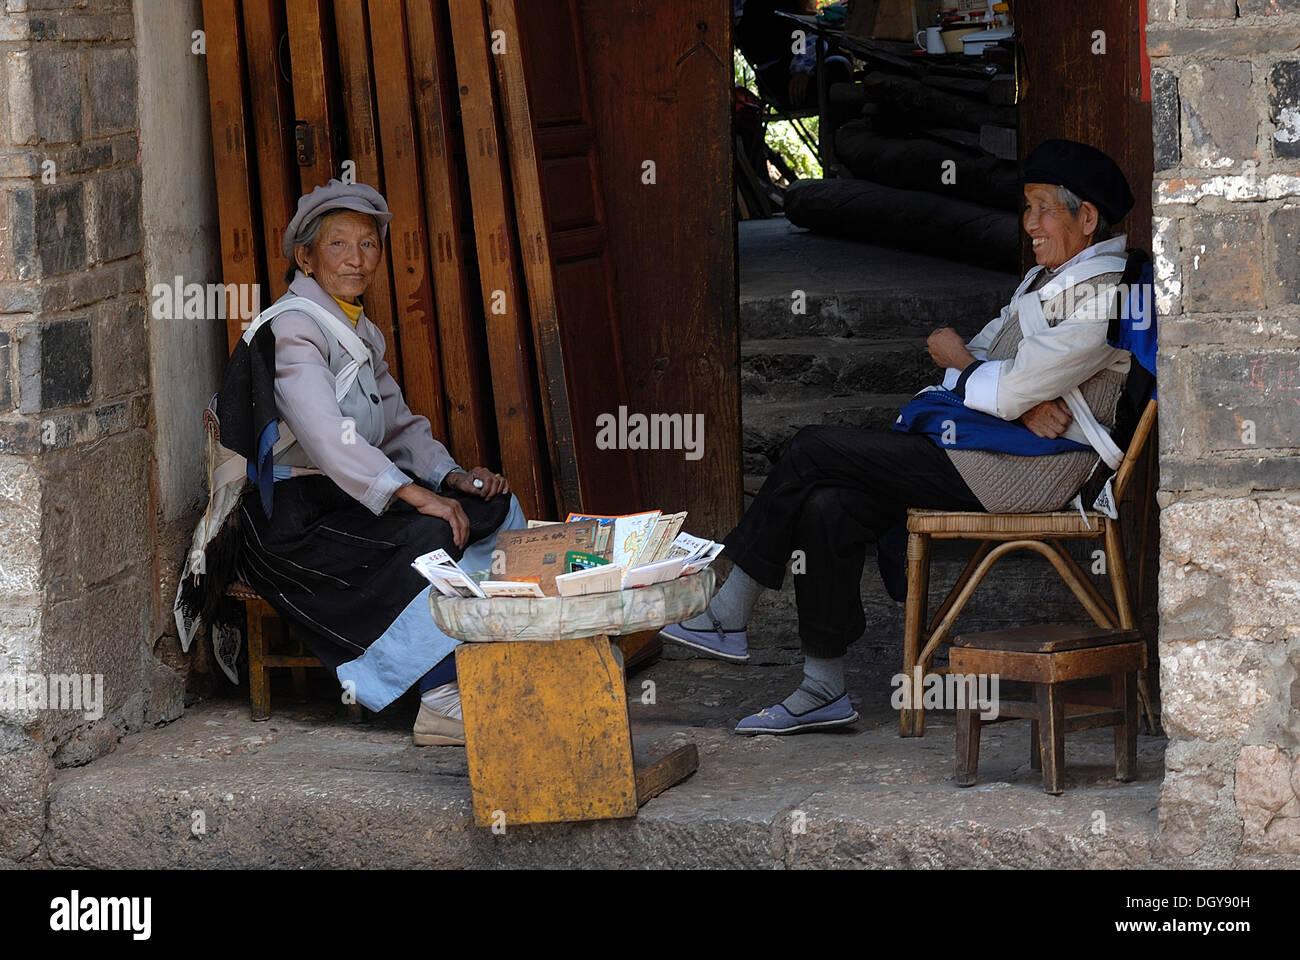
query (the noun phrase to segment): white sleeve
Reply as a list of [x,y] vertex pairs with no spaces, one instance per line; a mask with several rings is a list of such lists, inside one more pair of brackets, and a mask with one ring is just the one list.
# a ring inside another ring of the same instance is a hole
[[1126,356],[1125,352],[1106,343],[1110,309],[1114,294],[1114,283],[1101,283],[1096,295],[1078,302],[1076,309],[1056,326],[1022,340],[1014,357],[1000,361],[986,361],[971,373],[965,384],[965,406],[1009,420],[1015,420],[1038,403],[1058,398]]

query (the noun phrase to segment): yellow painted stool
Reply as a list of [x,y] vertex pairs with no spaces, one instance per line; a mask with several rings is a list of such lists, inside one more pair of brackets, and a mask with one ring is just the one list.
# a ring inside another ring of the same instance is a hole
[[465,639],[456,652],[474,816],[479,826],[495,827],[519,824],[633,817],[643,803],[691,775],[698,767],[698,751],[692,743],[639,770],[635,767],[623,669],[611,648],[610,633],[631,634],[697,615],[706,607],[714,583],[710,569],[687,578],[616,594],[574,598],[430,599],[434,618],[447,634]]

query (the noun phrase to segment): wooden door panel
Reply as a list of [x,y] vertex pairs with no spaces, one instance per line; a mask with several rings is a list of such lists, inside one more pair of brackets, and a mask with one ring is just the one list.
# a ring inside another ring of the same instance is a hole
[[[598,418],[615,414],[626,402],[623,365],[612,293],[613,276],[602,234],[581,229],[599,225],[600,212],[598,175],[586,110],[576,6],[569,0],[491,0],[488,17],[495,36],[504,38],[506,47],[494,56],[504,123],[507,131],[519,230],[533,328],[555,474],[557,501],[562,509],[605,513],[629,511],[640,507],[633,451],[598,446]],[[560,192],[543,193],[541,168],[568,173]],[[556,258],[553,239],[576,230],[589,245],[570,243],[563,247],[572,263]],[[541,123],[550,131],[567,127],[580,131],[569,136],[537,137]],[[538,148],[563,148],[562,155],[540,154]],[[514,49],[508,45],[514,36],[522,39]]]
[[389,206],[392,214],[389,230],[396,323],[399,331],[405,399],[412,410],[429,419],[435,437],[447,439],[432,281],[424,225],[424,208],[419,169],[403,0],[369,0],[368,5],[373,65],[376,84],[382,162]]
[[[1142,0],[1102,0],[1089,6],[1087,17],[1079,17],[1077,8],[1064,4],[1030,3],[1021,1],[1015,4],[1014,14],[1024,58],[1023,92],[1019,112],[1021,161],[1034,146],[1049,138],[1062,137],[1088,143],[1108,153],[1122,168],[1135,197],[1135,207],[1119,226],[1129,236],[1129,246],[1150,250],[1152,161],[1151,104],[1144,96],[1140,20],[1144,12]],[[1098,30],[1104,32],[1105,53],[1095,53]],[[1033,263],[1026,244],[1024,263]]]
[[549,457],[540,435],[541,416],[536,399],[538,391],[523,289],[518,277],[514,222],[497,126],[487,28],[481,0],[449,0],[450,20],[454,43],[482,297],[502,466],[528,518],[553,517],[554,511],[547,468]]
[[[739,370],[731,145],[729,141],[732,76],[730,0],[678,0],[672,4],[637,0],[615,4],[600,0],[578,0],[585,66],[611,254],[617,283],[614,288],[631,411],[649,414],[703,414],[706,429],[702,459],[688,461],[681,451],[644,451],[636,458],[645,501],[667,509],[690,509],[690,532],[717,538],[727,533],[739,518],[742,494]],[[644,183],[647,160],[654,163],[654,184]]]
[[[259,265],[261,241],[254,180],[245,134],[248,124],[244,44],[238,0],[204,0],[203,13],[208,62],[222,64],[222,69],[209,71],[208,83],[216,185],[219,197],[218,214],[221,242],[223,283],[256,285],[265,272]],[[244,331],[237,315],[226,319],[228,345],[232,351]]]
[[281,44],[287,37],[283,5],[279,0],[243,0],[243,21],[247,42],[249,87],[251,98],[251,131],[254,137],[258,177],[259,208],[262,218],[268,294],[262,301],[266,306],[287,291],[285,274],[290,262],[282,252],[282,237],[295,212],[299,195],[291,132],[293,112],[291,87],[281,68]]
[[336,121],[338,106],[336,101],[337,75],[336,47],[331,0],[285,0],[291,54],[295,115],[295,147],[299,142],[299,136],[305,137],[306,150],[296,149],[301,192],[305,193],[339,175],[337,148],[339,137]]
[[[384,194],[369,38],[364,4],[349,0],[334,6],[346,148],[343,159],[353,161],[356,181],[367,184]],[[383,332],[388,347],[387,356],[390,371],[399,385],[404,386],[401,345],[395,329],[391,274],[392,234],[390,230],[382,261],[364,298],[366,316]]]
[[463,233],[466,226],[456,156],[464,148],[455,111],[455,80],[451,60],[451,36],[445,4],[437,0],[407,0],[406,9],[420,159],[424,186],[425,220],[429,238],[450,450],[466,467],[500,462],[491,427],[492,410],[488,384],[481,373],[487,363],[484,331],[474,312],[474,292],[463,254]]

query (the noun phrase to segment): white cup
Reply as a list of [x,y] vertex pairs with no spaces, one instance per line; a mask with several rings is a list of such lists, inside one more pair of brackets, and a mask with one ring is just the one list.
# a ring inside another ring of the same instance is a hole
[[923,48],[929,54],[943,54],[947,52],[941,35],[941,27],[933,26],[917,32],[915,39],[916,46]]

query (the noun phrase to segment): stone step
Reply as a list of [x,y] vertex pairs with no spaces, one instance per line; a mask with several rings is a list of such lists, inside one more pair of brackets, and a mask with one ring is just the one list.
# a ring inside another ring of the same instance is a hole
[[889,429],[897,417],[899,408],[911,398],[911,393],[861,393],[852,395],[799,399],[761,400],[747,397],[742,403],[742,447],[745,474],[766,475],[789,441],[801,427],[811,424],[823,424],[884,429]]
[[952,326],[968,340],[999,314],[1014,286],[1009,289],[975,289],[970,291],[916,288],[893,290],[848,291],[824,294],[807,293],[802,304],[803,312],[795,312],[791,294],[774,297],[741,294],[739,307],[742,339],[805,338],[810,336],[891,338],[896,337],[926,337],[935,327]]
[[861,393],[913,393],[939,379],[939,371],[926,351],[924,340],[917,338],[884,340],[856,338],[821,337],[807,338],[747,340],[741,343],[741,396],[769,399],[796,399],[814,396],[842,396]]

